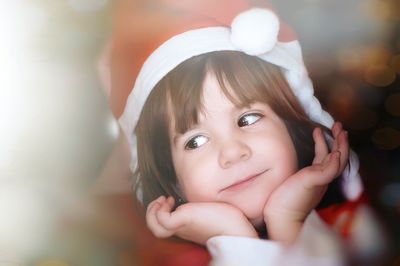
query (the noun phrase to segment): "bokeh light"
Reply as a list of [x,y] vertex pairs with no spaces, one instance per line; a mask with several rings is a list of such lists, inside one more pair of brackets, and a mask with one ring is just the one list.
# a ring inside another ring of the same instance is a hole
[[360,52],[353,49],[347,48],[349,49],[342,49],[338,50],[337,57],[337,58],[339,64],[339,68],[343,71],[356,71],[361,67],[362,63],[362,56]]
[[336,81],[330,86],[329,90],[328,109],[333,111],[335,119],[343,122],[346,124],[346,128],[354,130],[365,130],[371,128],[376,125],[379,119],[377,113],[373,109],[367,108],[363,106],[361,100],[356,92],[356,89],[348,83],[341,81]]
[[372,140],[375,145],[379,148],[385,150],[392,150],[398,148],[400,145],[400,131],[397,130],[392,128],[387,127],[376,129],[372,136]]
[[387,112],[394,116],[400,116],[400,93],[394,93],[386,98],[385,103],[385,107]]
[[372,85],[379,87],[384,87],[389,85],[395,81],[396,75],[394,71],[389,67],[385,65],[373,65],[367,67],[364,73],[364,77],[366,81]]
[[361,10],[367,14],[368,14],[370,18],[383,20],[387,20],[392,19],[398,16],[398,11],[394,7],[396,4],[396,0],[391,0],[379,1],[373,0],[369,0],[367,1],[363,1],[361,6]]
[[357,96],[354,89],[350,84],[343,81],[337,81],[331,85],[330,90],[330,97],[329,99],[332,109],[337,109],[343,111],[351,111],[354,106],[359,104]]
[[390,61],[392,55],[391,51],[381,44],[380,46],[375,46],[364,49],[363,48],[364,59],[364,63],[366,66],[377,65],[387,65]]
[[398,54],[394,56],[391,61],[391,67],[395,70],[397,74],[400,74],[400,54]]

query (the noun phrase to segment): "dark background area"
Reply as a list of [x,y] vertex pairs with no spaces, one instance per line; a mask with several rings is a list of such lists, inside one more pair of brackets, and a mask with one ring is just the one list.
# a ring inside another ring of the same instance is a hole
[[324,108],[337,120],[341,121],[349,133],[350,145],[359,156],[361,171],[366,193],[372,205],[385,229],[392,247],[393,265],[399,265],[400,261],[400,155],[400,2],[392,0],[382,1],[364,1],[360,0],[342,1],[314,1],[308,0],[296,1],[280,0],[273,1],[282,18],[294,28],[302,45],[304,59],[314,84],[316,94]]

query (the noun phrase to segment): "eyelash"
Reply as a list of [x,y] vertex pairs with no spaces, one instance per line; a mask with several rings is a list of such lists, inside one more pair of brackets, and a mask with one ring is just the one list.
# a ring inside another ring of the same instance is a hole
[[[240,127],[244,127],[249,126],[259,121],[265,115],[263,115],[259,113],[247,113],[239,118],[237,125]],[[197,149],[208,141],[208,137],[207,137],[203,135],[196,135],[185,143],[184,147],[186,150],[190,150]],[[247,119],[249,117],[256,117],[255,120],[254,120],[250,122],[245,121],[246,117]],[[197,139],[200,139],[198,138],[203,138],[203,143],[197,144]],[[240,123],[244,122],[243,123],[243,124]]]
[[[248,113],[240,117],[237,123],[239,127],[243,127],[251,125],[257,122],[263,117],[265,116],[260,113]],[[246,122],[244,119],[248,117],[256,117],[256,119],[254,121],[250,122]],[[243,126],[242,124],[241,126],[241,122],[244,122]]]
[[[208,137],[201,135],[197,135],[192,138],[187,141],[189,142],[186,142],[184,146],[186,150],[192,150],[198,148],[206,142],[203,142],[203,143],[199,145],[196,143],[196,139],[201,138],[199,137],[206,138],[208,141]],[[195,147],[190,147],[190,145],[198,145]]]

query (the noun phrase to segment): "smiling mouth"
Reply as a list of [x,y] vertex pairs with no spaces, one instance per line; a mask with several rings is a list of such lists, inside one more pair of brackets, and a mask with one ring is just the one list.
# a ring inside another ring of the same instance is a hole
[[245,178],[239,181],[220,190],[220,192],[227,191],[233,192],[244,188],[251,184],[254,181],[261,175],[267,171],[268,171],[268,169],[259,173]]

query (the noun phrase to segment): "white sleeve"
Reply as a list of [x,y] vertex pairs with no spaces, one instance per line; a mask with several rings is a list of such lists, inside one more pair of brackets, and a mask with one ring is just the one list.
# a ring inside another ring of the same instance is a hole
[[276,242],[272,241],[253,238],[234,236],[217,236],[210,238],[207,242],[207,247],[212,257],[210,265],[214,266],[249,265],[255,266],[260,265],[277,265],[276,260],[284,248]]
[[319,265],[328,266],[345,265],[345,259],[342,241],[338,235],[334,232],[321,220],[314,210],[307,218],[300,234],[295,243],[287,249],[275,241],[233,236],[218,236],[211,238],[207,241],[207,247],[212,257],[211,266],[238,265],[308,265],[306,266]]

